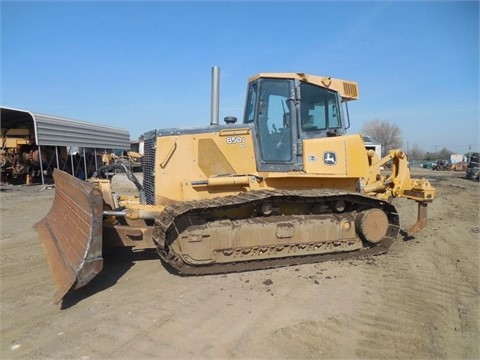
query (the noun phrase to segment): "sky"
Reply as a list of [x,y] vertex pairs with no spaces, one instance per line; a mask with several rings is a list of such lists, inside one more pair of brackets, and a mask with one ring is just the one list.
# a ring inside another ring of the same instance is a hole
[[445,148],[455,153],[480,152],[479,119],[479,1],[473,1],[227,1],[2,1],[0,5],[1,21],[0,105],[127,129],[133,141],[149,130],[176,127],[186,128],[210,125],[211,67],[220,67],[220,119],[235,115],[241,122],[248,78],[259,72],[299,72],[359,82],[360,99],[349,103],[350,133],[360,132],[364,123],[377,119],[397,125],[401,131],[404,150],[417,147],[427,152],[435,152]]

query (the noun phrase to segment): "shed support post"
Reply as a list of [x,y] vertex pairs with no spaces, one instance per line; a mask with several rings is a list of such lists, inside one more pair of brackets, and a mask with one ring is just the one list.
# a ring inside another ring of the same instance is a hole
[[69,151],[70,153],[71,162],[71,166],[72,176],[74,176],[75,178],[74,169],[75,169],[74,158],[72,153],[71,146]]
[[95,169],[97,172],[98,168],[97,155],[96,147],[94,150],[95,165]]
[[42,154],[41,150],[41,146],[39,144],[38,148],[39,156],[39,160],[41,175],[42,185],[45,185],[44,176],[43,167]]
[[60,169],[59,161],[58,156],[58,146],[55,146],[56,159],[57,169]]
[[85,146],[83,149],[84,170],[85,178],[82,180],[86,180],[88,178],[87,167],[86,159]]

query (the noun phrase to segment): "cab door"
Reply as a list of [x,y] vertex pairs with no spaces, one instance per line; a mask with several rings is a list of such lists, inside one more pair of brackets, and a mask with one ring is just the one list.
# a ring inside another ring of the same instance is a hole
[[294,96],[294,81],[290,79],[279,79],[263,78],[255,81],[250,84],[244,123],[255,122],[255,138],[257,167],[259,171],[273,171],[284,172],[301,169],[301,162],[297,156],[297,144],[298,134],[296,122],[297,108]]

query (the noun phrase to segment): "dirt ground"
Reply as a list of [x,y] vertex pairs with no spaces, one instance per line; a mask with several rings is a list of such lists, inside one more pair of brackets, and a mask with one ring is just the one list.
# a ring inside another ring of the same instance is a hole
[[[1,272],[1,340],[0,355],[1,359],[20,358],[88,359],[121,358],[129,359],[160,358],[182,359],[223,358],[371,359],[480,359],[479,267],[480,261],[479,183],[464,179],[464,173],[412,169],[414,175],[427,177],[437,189],[437,199],[429,206],[429,225],[413,239],[405,240],[400,236],[388,254],[366,259],[336,261],[236,274],[196,277],[180,277],[167,272],[154,251],[120,252],[106,258],[104,271],[91,283],[58,305],[53,304],[54,288],[38,237],[31,226],[47,214],[55,192],[40,186],[3,187],[0,194],[1,214],[0,268]],[[404,200],[394,200],[400,214],[402,228],[406,230],[416,219],[416,203]]]

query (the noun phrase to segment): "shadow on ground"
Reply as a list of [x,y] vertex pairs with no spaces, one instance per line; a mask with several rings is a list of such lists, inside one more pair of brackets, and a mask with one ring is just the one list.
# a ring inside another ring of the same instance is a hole
[[152,260],[156,260],[161,261],[155,249],[145,249],[135,250],[130,247],[120,247],[104,255],[104,265],[103,269],[89,284],[66,295],[62,301],[61,305],[61,309],[68,309],[84,299],[111,287],[117,283],[119,279],[123,276],[139,261]]

